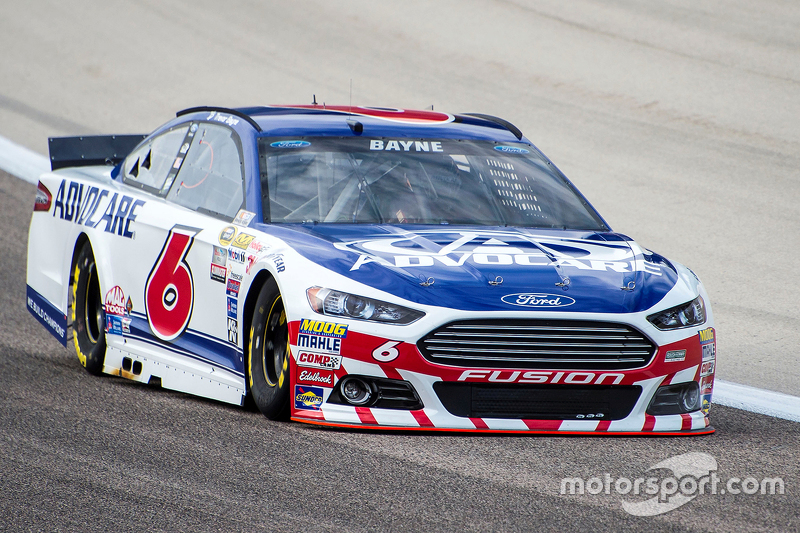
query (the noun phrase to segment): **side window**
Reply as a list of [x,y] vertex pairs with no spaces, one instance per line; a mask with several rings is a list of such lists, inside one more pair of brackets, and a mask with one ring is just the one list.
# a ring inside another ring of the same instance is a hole
[[196,123],[197,129],[191,139],[191,145],[170,189],[167,199],[180,205],[214,216],[231,219],[235,217],[244,202],[243,171],[239,147],[233,131],[223,126],[205,123]]
[[174,163],[189,128],[187,124],[172,129],[146,142],[129,155],[123,164],[123,179],[126,184],[136,186],[158,195]]

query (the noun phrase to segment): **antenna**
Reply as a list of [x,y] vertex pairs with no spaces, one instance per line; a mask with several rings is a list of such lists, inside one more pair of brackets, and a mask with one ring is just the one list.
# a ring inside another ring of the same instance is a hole
[[315,94],[312,94],[313,98],[312,105],[318,105],[316,99]]

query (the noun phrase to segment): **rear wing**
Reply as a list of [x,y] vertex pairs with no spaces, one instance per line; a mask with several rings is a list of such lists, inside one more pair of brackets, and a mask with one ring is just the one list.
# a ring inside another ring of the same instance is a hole
[[107,135],[64,137],[49,137],[49,150],[51,170],[68,167],[108,165],[114,166],[121,162],[147,135]]

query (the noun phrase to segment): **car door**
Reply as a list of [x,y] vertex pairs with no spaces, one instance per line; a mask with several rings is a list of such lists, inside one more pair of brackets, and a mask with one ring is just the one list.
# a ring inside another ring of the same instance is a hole
[[126,284],[117,292],[130,293],[131,309],[120,334],[109,333],[110,345],[124,343],[126,349],[158,359],[163,364],[193,374],[171,388],[208,396],[207,391],[199,390],[206,375],[214,381],[237,387],[243,384],[243,361],[239,328],[238,291],[231,290],[228,281],[244,272],[244,263],[238,268],[230,262],[230,252],[226,244],[228,234],[235,238],[238,230],[229,223],[242,206],[244,195],[240,144],[234,132],[226,126],[201,122],[192,122],[175,126],[134,151],[125,161],[122,170],[124,183],[151,192],[156,197],[142,208],[137,220],[136,244],[117,251],[115,275]]

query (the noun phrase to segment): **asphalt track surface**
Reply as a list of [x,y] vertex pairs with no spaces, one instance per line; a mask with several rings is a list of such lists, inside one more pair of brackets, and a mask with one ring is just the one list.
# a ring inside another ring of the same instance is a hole
[[[794,283],[800,258],[800,7],[791,1],[544,2],[485,1],[377,3],[198,1],[17,2],[0,5],[0,135],[44,154],[48,135],[149,132],[181,108],[212,103],[225,106],[320,101],[341,104],[352,103],[497,114],[513,121],[576,183],[615,229],[695,270],[711,293],[719,339],[718,378],[795,395],[800,392],[800,285]],[[27,313],[24,302],[27,229],[35,188],[0,172],[0,473],[0,530],[434,531],[505,530],[800,531],[798,424],[719,406],[711,408],[715,435],[695,438],[546,438],[342,432],[266,421],[260,414],[112,378],[93,378]],[[785,495],[702,495],[677,509],[652,518],[634,517],[620,507],[631,496],[609,495],[560,496],[563,477],[639,477],[660,461],[692,451],[716,457],[719,477],[782,477]]]

